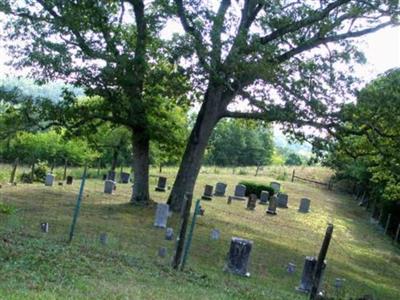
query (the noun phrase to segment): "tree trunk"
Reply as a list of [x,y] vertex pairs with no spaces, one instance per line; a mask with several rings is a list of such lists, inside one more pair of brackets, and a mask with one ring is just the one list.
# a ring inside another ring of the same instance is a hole
[[132,190],[131,202],[132,204],[143,205],[148,205],[150,199],[149,195],[149,137],[145,134],[140,134],[140,130],[135,130],[135,133],[132,138],[134,179],[133,192]]
[[210,99],[210,96],[220,96],[207,92],[205,100],[198,115],[197,119],[188,141],[182,161],[180,165],[176,179],[169,198],[168,203],[173,211],[178,212],[181,210],[184,199],[185,193],[193,194],[194,186],[202,164],[202,159],[210,137],[213,130],[220,118],[218,109],[213,101],[218,99]]
[[114,148],[113,149],[113,153],[112,162],[111,171],[113,171],[114,172],[116,168],[117,164],[118,152],[118,148],[116,147]]
[[67,173],[68,160],[66,158],[64,161],[64,166],[63,181],[67,180],[66,179]]

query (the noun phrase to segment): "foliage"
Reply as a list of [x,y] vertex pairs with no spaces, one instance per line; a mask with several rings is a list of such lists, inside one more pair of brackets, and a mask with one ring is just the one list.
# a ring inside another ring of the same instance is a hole
[[298,166],[303,164],[303,162],[300,156],[294,153],[290,153],[286,159],[285,161],[285,165],[294,165]]
[[262,191],[268,191],[268,192],[271,197],[274,193],[274,189],[271,186],[255,182],[247,181],[240,181],[239,184],[246,186],[246,196],[248,196],[251,194],[256,194],[258,198],[259,197],[260,197]]
[[206,163],[219,166],[240,166],[263,165],[267,165],[271,163],[273,149],[272,132],[270,128],[253,122],[238,120],[226,120],[220,122],[215,129],[210,139],[206,157]]
[[10,215],[14,213],[15,213],[16,209],[15,207],[9,204],[3,203],[0,202],[0,214],[3,214]]

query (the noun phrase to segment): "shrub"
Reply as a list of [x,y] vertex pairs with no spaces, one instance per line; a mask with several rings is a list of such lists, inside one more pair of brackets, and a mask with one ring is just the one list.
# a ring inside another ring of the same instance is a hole
[[7,204],[1,203],[0,204],[0,213],[10,215],[15,212],[15,208]]
[[253,182],[246,181],[242,181],[238,183],[246,186],[246,196],[250,195],[251,194],[256,194],[259,198],[260,196],[262,191],[268,191],[270,196],[274,194],[274,191],[271,186],[263,184],[261,184]]
[[45,178],[47,174],[47,168],[45,164],[43,163],[39,163],[35,166],[34,173],[34,181],[44,182]]
[[22,173],[20,176],[20,181],[23,183],[32,183],[31,176],[31,174],[26,173]]

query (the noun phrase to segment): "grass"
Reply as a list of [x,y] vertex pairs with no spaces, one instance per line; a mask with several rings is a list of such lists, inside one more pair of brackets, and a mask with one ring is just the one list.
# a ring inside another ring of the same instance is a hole
[[[391,244],[389,238],[384,236],[370,223],[366,212],[358,206],[350,197],[298,182],[290,183],[290,175],[287,181],[280,181],[289,197],[289,209],[280,209],[277,216],[267,216],[265,212],[266,206],[258,205],[255,211],[246,211],[244,202],[233,202],[231,206],[226,204],[226,198],[215,197],[211,202],[202,201],[206,215],[199,217],[186,270],[182,272],[174,272],[170,267],[174,246],[173,242],[164,240],[164,231],[152,227],[155,207],[141,208],[127,204],[131,189],[129,185],[119,184],[114,195],[103,195],[103,181],[96,179],[88,180],[73,244],[66,243],[80,181],[75,181],[72,186],[55,186],[50,188],[40,184],[11,186],[5,185],[0,190],[0,203],[16,208],[12,214],[0,214],[0,299],[236,299],[307,299],[304,295],[298,294],[294,289],[299,283],[305,255],[317,255],[328,222],[333,222],[335,226],[331,245],[328,252],[324,286],[329,296],[335,296],[334,280],[338,277],[346,279],[344,291],[347,299],[365,294],[372,294],[378,299],[399,299],[400,265],[399,248]],[[251,278],[243,278],[222,272],[231,236],[237,236],[253,240],[250,266]],[[234,185],[241,180],[248,180],[264,183],[277,180],[278,172],[269,172],[266,168],[260,176],[255,177],[253,172],[244,175],[232,174],[232,169],[225,169],[203,168],[195,192],[195,199],[200,197],[205,184],[215,184],[218,180],[228,183],[228,195],[233,193]],[[311,212],[307,214],[298,213],[297,208],[302,197],[311,198]],[[158,202],[165,202],[168,193],[153,192],[157,177],[151,180],[152,198]],[[168,168],[162,173],[168,177],[168,184],[172,184],[176,169]],[[289,261],[298,265],[295,274],[289,275],[285,269]],[[177,233],[179,220],[175,213],[169,220],[169,224]],[[211,240],[210,235],[213,228],[221,229],[221,238],[217,241]],[[167,247],[169,253],[165,259],[157,256],[159,247]],[[100,245],[99,238],[100,233],[108,233],[108,245]],[[42,233],[39,226],[41,222],[49,222],[49,234]],[[303,170],[316,175],[320,170]],[[78,168],[70,172],[80,174]]]

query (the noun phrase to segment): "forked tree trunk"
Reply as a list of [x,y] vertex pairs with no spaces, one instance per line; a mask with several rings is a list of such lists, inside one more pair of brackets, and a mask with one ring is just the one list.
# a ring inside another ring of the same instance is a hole
[[168,203],[173,211],[178,212],[181,210],[184,200],[185,193],[193,194],[195,183],[200,170],[204,153],[213,130],[220,118],[218,109],[212,103],[211,99],[205,99],[205,104],[202,106],[193,129],[189,138],[181,164],[169,198],[167,203]]
[[141,132],[136,130],[132,137],[133,155],[134,183],[133,188],[131,199],[131,204],[142,205],[148,205],[150,199],[149,196],[149,137],[146,135],[142,135],[137,132]]

